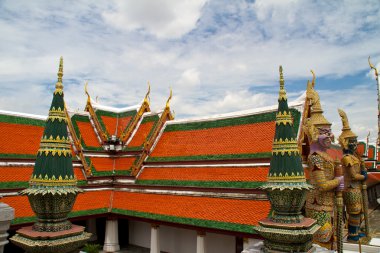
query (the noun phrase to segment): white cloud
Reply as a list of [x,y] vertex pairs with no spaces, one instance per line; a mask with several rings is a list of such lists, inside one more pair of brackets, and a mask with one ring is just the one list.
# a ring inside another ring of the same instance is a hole
[[177,83],[181,88],[193,88],[200,85],[201,82],[200,77],[200,73],[197,69],[193,68],[192,68],[184,71],[181,76]]
[[[314,70],[319,78],[329,79],[332,85],[322,87],[326,104],[325,112],[334,115],[337,107],[343,107],[356,126],[360,124],[371,129],[377,129],[376,116],[350,112],[358,109],[344,103],[346,96],[339,97],[339,88],[335,86],[336,79],[349,76],[366,75],[369,70],[367,58],[371,54],[373,63],[379,67],[380,51],[378,44],[380,37],[380,5],[378,1],[364,0],[359,3],[351,1],[339,1],[327,4],[317,1],[227,1],[160,1],[96,2],[84,0],[73,1],[63,5],[54,1],[48,1],[3,1],[0,10],[0,29],[2,36],[0,43],[0,86],[3,91],[0,95],[0,109],[40,114],[47,114],[50,95],[54,88],[59,56],[63,55],[65,63],[64,70],[65,98],[69,107],[83,109],[86,99],[83,90],[84,80],[89,80],[89,90],[94,99],[98,95],[100,102],[112,106],[136,104],[142,100],[147,88],[147,80],[152,84],[151,101],[153,110],[160,109],[164,106],[172,85],[174,94],[172,106],[178,118],[197,115],[202,116],[252,108],[258,106],[275,104],[277,100],[278,65],[283,64],[287,88],[299,94],[306,86],[298,84],[311,78],[310,69]],[[357,105],[367,111],[377,108],[375,99]],[[33,86],[33,99],[27,99],[26,86]],[[344,93],[354,95],[357,90],[345,86]],[[373,73],[366,79],[373,82]],[[365,97],[371,93],[358,93]],[[362,85],[362,81],[354,85]]]
[[130,0],[126,1],[114,1],[115,6],[110,10],[104,12],[103,15],[105,21],[119,29],[130,31],[135,30],[142,30],[159,38],[178,38],[194,29],[198,20],[200,17],[202,8],[206,2],[206,0],[188,0],[184,1],[168,0],[153,1],[147,0],[143,0],[137,1]]

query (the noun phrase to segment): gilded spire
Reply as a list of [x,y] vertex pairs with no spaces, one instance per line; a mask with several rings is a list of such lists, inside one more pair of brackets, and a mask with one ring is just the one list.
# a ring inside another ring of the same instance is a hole
[[348,118],[346,114],[342,109],[338,109],[338,112],[341,118],[343,127],[342,128],[342,132],[338,139],[340,144],[344,150],[348,148],[348,139],[351,138],[357,138],[357,135],[353,132],[352,131],[349,125]]
[[310,70],[313,76],[312,82],[312,86],[314,89],[315,84],[316,76],[313,70]]
[[284,83],[283,70],[282,66],[280,65],[279,69],[280,77],[279,84],[280,82],[279,98],[279,100],[284,99],[282,100],[287,100],[286,92],[284,87]]
[[63,57],[61,56],[60,58],[59,69],[57,74],[58,78],[57,83],[56,81],[55,89],[56,87],[55,93],[58,92],[60,92],[60,94],[63,90],[62,78],[63,76]]
[[276,126],[272,152],[271,164],[268,177],[268,184],[262,188],[282,188],[280,189],[289,188],[308,188],[305,178],[301,162],[300,153],[298,146],[293,124],[293,118],[288,107],[283,75],[281,65],[280,67],[280,85],[278,105],[278,109],[276,115]]

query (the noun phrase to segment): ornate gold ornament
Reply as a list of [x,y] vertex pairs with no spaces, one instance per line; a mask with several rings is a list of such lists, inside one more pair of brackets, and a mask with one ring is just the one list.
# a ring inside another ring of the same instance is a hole
[[318,128],[323,127],[330,127],[331,123],[324,117],[322,108],[318,92],[314,89],[315,83],[315,73],[311,70],[313,77],[312,82],[308,81],[307,86],[306,97],[309,102],[310,108],[310,118],[306,120],[303,126],[303,129],[307,136],[310,142],[316,142],[318,138],[319,133]]
[[338,112],[341,118],[343,127],[342,130],[342,132],[338,139],[340,144],[344,149],[348,149],[348,139],[353,138],[357,138],[357,135],[353,132],[351,130],[346,113],[341,109],[338,109]]
[[300,154],[300,152],[298,148],[298,143],[296,139],[287,139],[287,137],[284,141],[281,137],[280,139],[274,140],[273,145],[272,151],[272,155],[274,154],[278,155],[279,154],[283,155],[288,154],[289,156],[293,154],[292,153],[296,154]]
[[64,178],[61,176],[60,175],[57,179],[54,175],[50,178],[49,179],[48,175],[43,176],[40,174],[39,176],[33,175],[32,176],[29,182],[32,185],[39,185],[41,184],[45,186],[54,186],[58,185],[69,186],[76,185],[77,181],[76,177],[74,176],[72,176],[68,177],[67,174]]
[[276,124],[279,125],[281,124],[286,125],[286,124],[293,125],[293,120],[290,110],[288,114],[287,111],[283,111],[285,112],[278,112],[276,115]]

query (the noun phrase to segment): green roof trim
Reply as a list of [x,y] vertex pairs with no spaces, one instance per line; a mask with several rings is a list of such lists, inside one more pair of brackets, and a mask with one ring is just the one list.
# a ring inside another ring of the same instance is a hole
[[0,122],[2,122],[14,124],[19,124],[36,126],[45,127],[46,121],[47,120],[36,119],[19,116],[12,115],[8,115],[0,114]]
[[183,161],[187,161],[208,160],[208,161],[215,160],[223,160],[244,159],[251,159],[270,158],[271,156],[271,152],[264,152],[260,153],[254,153],[234,154],[212,155],[187,156],[167,157],[148,157],[147,162],[164,162]]
[[[275,121],[276,119],[276,109],[275,111],[246,116],[215,120],[212,121],[196,122],[177,124],[170,124],[166,126],[164,132],[179,131],[197,130],[213,128],[233,126],[241,125],[246,124],[250,124]],[[294,124],[297,129],[299,125],[301,113],[297,110],[293,108],[289,109],[292,113],[294,120]]]
[[6,154],[0,153],[0,158],[7,159],[36,159],[37,151],[36,149],[36,154]]
[[235,188],[254,189],[258,188],[264,184],[266,182],[257,182],[227,181],[229,182],[223,181],[197,181],[185,180],[187,181],[181,180],[138,180],[137,179],[136,184],[143,185],[148,185],[169,186],[173,186],[196,187],[219,188]]
[[16,181],[18,182],[0,182],[0,188],[3,189],[10,189],[25,188],[29,187],[29,183],[28,181],[24,182]]
[[156,214],[136,211],[126,210],[116,208],[112,208],[112,213],[126,215],[136,217],[156,220],[174,223],[178,223],[188,225],[196,226],[200,227],[218,229],[223,230],[240,232],[244,233],[255,234],[254,227],[256,226],[233,223],[223,222],[210,220],[206,220],[191,218],[186,218],[173,216]]

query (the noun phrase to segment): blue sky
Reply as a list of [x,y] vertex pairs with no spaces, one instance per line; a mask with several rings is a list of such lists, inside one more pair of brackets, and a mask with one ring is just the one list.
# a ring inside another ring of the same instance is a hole
[[173,90],[172,108],[178,118],[213,115],[275,104],[277,100],[278,80],[278,65],[283,65],[289,100],[296,99],[305,89],[307,80],[311,79],[310,68],[317,74],[316,90],[320,91],[321,101],[327,117],[333,124],[333,130],[336,136],[340,135],[341,124],[336,108],[341,108],[346,111],[354,131],[363,139],[370,130],[373,141],[377,134],[377,100],[376,81],[368,66],[367,59],[370,55],[375,66],[380,67],[380,2],[376,0],[317,1],[285,0],[229,1],[215,0],[194,0],[82,1],[13,1],[1,0],[0,5],[0,88],[0,110],[6,110],[46,115],[54,88],[59,57],[64,56],[64,73],[65,99],[70,108],[83,110],[86,100],[83,89],[85,80],[89,80],[89,92],[94,98],[98,95],[100,103],[112,106],[126,106],[136,104],[142,100],[147,88],[147,80],[152,84],[151,101],[153,110],[159,110],[164,106],[171,86]]

